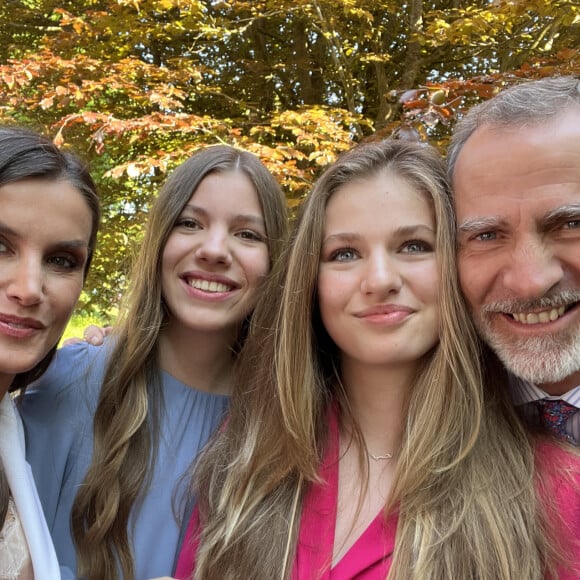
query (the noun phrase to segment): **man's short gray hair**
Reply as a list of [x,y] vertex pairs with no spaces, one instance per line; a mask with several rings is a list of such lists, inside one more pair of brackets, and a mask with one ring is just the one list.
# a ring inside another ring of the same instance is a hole
[[533,81],[526,81],[511,87],[501,92],[493,98],[474,107],[456,124],[447,154],[448,174],[451,180],[456,162],[461,150],[471,135],[481,126],[491,126],[499,128],[509,126],[521,126],[542,123],[561,114],[574,107],[580,107],[580,76],[563,76],[549,77]]

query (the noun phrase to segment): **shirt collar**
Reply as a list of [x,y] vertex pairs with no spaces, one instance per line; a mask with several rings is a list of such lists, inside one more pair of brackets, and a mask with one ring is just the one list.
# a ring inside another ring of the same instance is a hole
[[580,409],[580,385],[572,389],[566,393],[560,396],[551,396],[543,390],[535,385],[514,376],[510,374],[509,381],[509,386],[512,400],[515,406],[519,406],[542,399],[555,400],[561,399]]

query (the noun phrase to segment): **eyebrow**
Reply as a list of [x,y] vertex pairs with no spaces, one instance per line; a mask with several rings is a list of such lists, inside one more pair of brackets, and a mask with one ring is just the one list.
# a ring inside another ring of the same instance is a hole
[[11,228],[7,225],[1,222],[0,223],[0,233],[4,234],[5,235],[16,237],[21,237],[20,234]]
[[502,219],[497,216],[491,216],[489,217],[478,217],[464,220],[458,227],[458,231],[461,233],[471,233],[494,229],[501,225]]
[[412,236],[418,233],[423,232],[433,234],[435,233],[434,229],[429,226],[422,224],[416,224],[418,225],[402,226],[395,230],[394,234],[401,237]]
[[349,233],[345,232],[345,233],[332,234],[323,239],[323,245],[330,243],[330,242],[339,241],[343,243],[350,243],[355,242],[361,239],[360,235],[353,233]]
[[[395,229],[393,233],[393,237],[404,237],[416,235],[422,232],[433,234],[435,233],[431,227],[421,224],[404,226]],[[332,234],[323,239],[323,245],[336,240],[341,242],[352,243],[359,240],[363,237],[359,234],[348,232]]]
[[[61,248],[65,249],[68,248],[73,249],[81,247],[87,247],[89,244],[87,240],[81,239],[74,239],[70,240],[61,240],[57,241],[54,245],[55,248]],[[0,221],[0,234],[15,238],[20,239],[24,238],[25,236]]]
[[58,242],[52,246],[53,250],[66,250],[87,249],[89,246],[89,242],[86,240],[66,240]]
[[580,219],[580,204],[569,204],[557,208],[547,213],[542,221],[542,230],[548,231],[559,225],[563,221],[572,221]]
[[[233,219],[235,222],[242,223],[246,223],[253,224],[260,227],[265,228],[265,222],[262,216],[254,214],[236,214]],[[202,208],[198,206],[191,204],[187,204],[182,211],[189,210],[194,214],[200,215],[205,218],[209,217],[209,212]]]
[[[570,204],[556,208],[545,214],[541,222],[541,231],[549,231],[558,225],[563,221],[580,219],[580,204]],[[461,233],[470,233],[496,229],[504,223],[502,219],[498,216],[491,216],[487,217],[478,217],[464,220],[457,229]]]

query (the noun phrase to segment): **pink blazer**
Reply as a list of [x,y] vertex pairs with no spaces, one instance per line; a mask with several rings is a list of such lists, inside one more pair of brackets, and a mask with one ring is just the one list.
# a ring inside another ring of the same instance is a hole
[[[331,568],[337,505],[338,481],[338,421],[335,413],[329,413],[329,442],[321,470],[321,483],[310,486],[305,495],[296,554],[292,572],[292,580],[341,580],[353,578],[360,580],[385,580],[391,565],[397,525],[397,515],[386,518],[380,513],[337,564]],[[552,443],[540,443],[537,449],[536,458],[540,496],[544,499],[560,533],[564,552],[569,556],[569,565],[563,565],[550,577],[554,580],[580,580],[580,550],[580,456],[572,454]],[[199,528],[199,513],[195,510],[190,521],[175,573],[177,580],[186,580],[192,577],[195,566],[195,554],[197,550],[197,532]]]
[[379,513],[348,551],[335,566],[331,568],[331,562],[334,544],[335,524],[337,515],[339,445],[339,434],[337,413],[329,413],[329,440],[321,471],[321,483],[311,485],[306,494],[304,501],[296,555],[292,576],[293,580],[336,580],[350,578],[364,580],[385,579],[390,568],[397,524],[397,516],[392,516],[385,520],[384,513]]
[[552,518],[556,529],[559,530],[559,537],[564,554],[568,556],[568,563],[562,564],[551,577],[554,580],[580,580],[580,455],[570,452],[551,442],[543,442],[538,445],[536,452],[536,468],[538,475],[539,494],[548,512],[548,516]]

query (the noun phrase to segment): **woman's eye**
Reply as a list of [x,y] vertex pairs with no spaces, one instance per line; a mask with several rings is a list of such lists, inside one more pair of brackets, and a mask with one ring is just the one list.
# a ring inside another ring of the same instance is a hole
[[79,264],[77,259],[70,256],[53,256],[48,259],[48,262],[54,266],[60,269],[73,270],[77,268]]
[[178,219],[175,225],[178,227],[182,227],[187,229],[196,230],[201,229],[201,225],[198,221],[191,218],[181,218],[179,219]]
[[264,241],[264,236],[261,234],[252,230],[245,230],[238,232],[236,235],[240,238],[244,240],[253,241]]
[[407,253],[422,253],[429,252],[433,249],[431,244],[421,240],[412,240],[407,242],[403,246],[403,251]]
[[357,258],[358,256],[357,252],[351,248],[345,248],[334,251],[330,256],[330,261],[335,261],[342,262],[351,261]]

